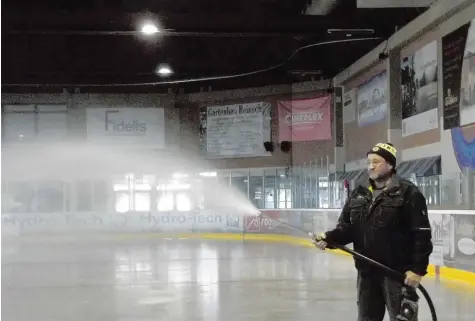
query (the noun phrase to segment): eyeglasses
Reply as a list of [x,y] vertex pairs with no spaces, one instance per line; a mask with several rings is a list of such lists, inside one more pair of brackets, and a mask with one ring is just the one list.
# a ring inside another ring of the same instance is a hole
[[366,161],[366,165],[368,166],[372,165],[373,167],[377,167],[383,163],[382,161],[368,161],[370,160]]

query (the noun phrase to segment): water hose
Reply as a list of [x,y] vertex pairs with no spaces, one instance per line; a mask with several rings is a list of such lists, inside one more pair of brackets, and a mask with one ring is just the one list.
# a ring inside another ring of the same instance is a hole
[[[333,248],[338,249],[347,253],[351,255],[356,258],[360,259],[377,267],[381,269],[386,272],[388,276],[398,281],[402,282],[405,278],[404,274],[393,269],[383,264],[365,256],[345,246],[338,245],[334,244],[328,244]],[[429,307],[432,318],[433,321],[437,321],[437,316],[433,302],[427,290],[420,284],[416,287],[423,295]],[[308,234],[313,238],[315,238],[315,235],[311,233]]]
[[[389,267],[383,264],[365,256],[345,246],[334,244],[328,244],[333,248],[338,249],[344,252],[349,254],[355,258],[362,260],[379,268],[385,272],[388,276],[397,281],[403,283],[405,278],[404,274]],[[434,304],[427,290],[420,284],[416,287],[423,295],[429,307],[432,318],[433,321],[437,321],[437,316]],[[265,217],[290,228],[293,230],[311,237],[312,239],[316,239],[316,235],[305,231],[292,225],[271,217],[261,212],[260,216],[265,216]]]

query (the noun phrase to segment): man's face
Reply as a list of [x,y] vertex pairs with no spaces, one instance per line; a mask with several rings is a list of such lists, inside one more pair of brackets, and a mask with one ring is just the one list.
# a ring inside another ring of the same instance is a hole
[[391,171],[391,165],[388,164],[385,159],[378,155],[374,154],[369,154],[367,158],[368,170],[369,175],[371,179],[375,180]]

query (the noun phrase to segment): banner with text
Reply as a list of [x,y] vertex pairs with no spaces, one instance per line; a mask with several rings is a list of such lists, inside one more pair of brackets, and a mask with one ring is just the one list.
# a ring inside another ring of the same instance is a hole
[[[76,213],[2,213],[2,240],[15,240],[18,236],[51,235],[71,236],[94,233],[101,235],[112,233],[201,233],[275,234],[289,235],[307,239],[309,232],[318,233],[330,230],[336,227],[341,210],[335,209],[320,210],[278,209],[262,210],[262,216],[243,216],[241,212],[230,210],[209,210],[185,212],[151,212],[105,213],[88,212]],[[450,211],[429,210],[428,215],[432,230],[433,253],[430,257],[430,263],[439,266],[445,266],[468,271],[475,272],[475,212],[467,210],[452,215]]]
[[442,37],[443,57],[443,92],[444,106],[443,110],[444,120],[444,129],[449,129],[470,124],[475,122],[475,19],[469,23]]
[[201,210],[202,211],[180,212],[142,213],[55,213],[48,214],[44,213],[28,213],[2,214],[2,234],[13,236],[42,233],[65,233],[63,234],[86,232],[166,232],[243,232],[243,218],[240,214],[231,212],[227,213],[223,211]]
[[385,70],[384,72],[370,79],[370,80],[358,87],[357,92],[358,116],[358,121],[359,127],[363,127],[380,122],[385,118],[388,112],[387,96],[388,78],[387,73]]
[[250,103],[208,107],[203,109],[200,116],[200,133],[201,143],[207,157],[212,159],[225,158],[271,156],[271,152],[266,152],[264,146],[264,142],[271,140],[271,104],[264,102],[258,102],[254,103]]
[[317,97],[319,98],[294,100],[290,101],[278,101],[279,128],[279,141],[302,141],[329,140],[332,138],[331,125],[331,108],[332,96]]
[[165,117],[163,108],[86,108],[86,120],[87,138],[91,143],[115,146],[134,147],[165,148]]
[[401,66],[402,113],[402,133],[403,137],[412,135],[429,130],[438,128],[438,96],[437,67],[437,41],[433,41],[415,52],[413,55],[403,58]]
[[475,272],[475,215],[444,215],[443,222],[445,233],[443,243],[443,257],[445,266],[468,271]]

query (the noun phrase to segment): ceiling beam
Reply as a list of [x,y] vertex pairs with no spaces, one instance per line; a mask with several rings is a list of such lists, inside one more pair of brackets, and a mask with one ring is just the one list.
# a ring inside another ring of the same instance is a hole
[[381,17],[377,20],[369,18],[365,15],[344,16],[340,18],[333,16],[314,16],[284,17],[272,16],[264,18],[260,15],[239,16],[235,15],[194,15],[178,14],[162,16],[145,15],[141,13],[129,13],[113,11],[81,12],[56,11],[40,12],[22,11],[12,12],[2,18],[2,33],[12,31],[17,32],[39,30],[73,30],[77,32],[95,31],[108,32],[131,32],[137,30],[142,22],[149,19],[158,21],[163,29],[178,32],[250,32],[287,33],[291,34],[306,33],[317,35],[329,28],[340,29],[365,28],[374,29],[391,27],[401,19],[406,17],[393,17],[393,19],[385,19]]

